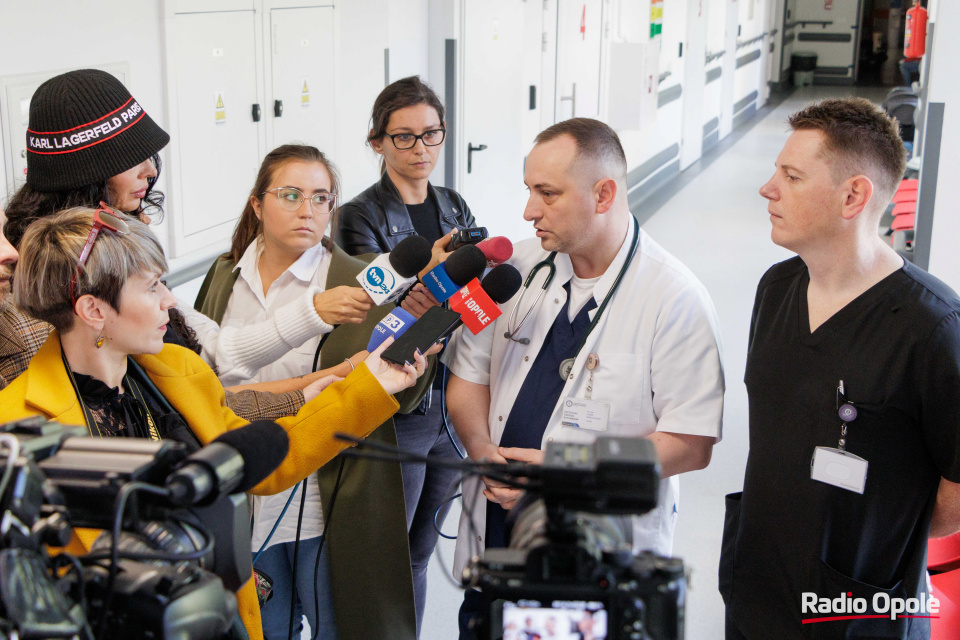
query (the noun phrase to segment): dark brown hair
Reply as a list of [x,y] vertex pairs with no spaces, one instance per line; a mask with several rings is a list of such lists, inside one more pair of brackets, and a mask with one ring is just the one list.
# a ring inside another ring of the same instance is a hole
[[627,165],[624,150],[617,134],[610,126],[598,120],[587,118],[573,118],[554,124],[541,132],[535,137],[534,145],[549,142],[564,135],[570,136],[576,143],[579,161],[591,160],[603,166],[614,169],[619,175],[610,176],[616,179],[626,179]]
[[278,171],[291,161],[313,162],[321,164],[327,171],[330,177],[332,193],[337,196],[332,213],[331,224],[333,224],[339,202],[340,184],[339,174],[334,164],[315,146],[289,144],[278,147],[266,155],[262,163],[254,184],[234,232],[230,253],[233,263],[239,262],[250,243],[262,234],[262,224],[257,216],[249,197],[262,201],[263,194],[269,187]]
[[[81,207],[97,207],[101,201],[113,204],[106,180],[97,183],[63,191],[42,192],[25,183],[11,198],[5,209],[8,221],[5,227],[5,235],[13,246],[18,247],[27,228],[32,222],[55,214],[66,209]],[[159,155],[155,155],[152,159],[158,175],[148,179],[147,193],[141,202],[141,207],[136,211],[124,212],[135,216],[143,213],[155,219],[162,219],[163,212],[164,194],[154,188],[161,171],[161,163]]]
[[880,108],[864,98],[850,98],[821,100],[789,117],[789,125],[794,131],[817,130],[824,135],[823,147],[830,161],[834,180],[839,182],[855,175],[867,175],[876,186],[878,202],[884,205],[892,198],[906,169],[906,153],[899,132],[899,123]]
[[[444,121],[445,112],[443,104],[434,90],[415,75],[398,80],[385,87],[375,100],[371,115],[371,128],[367,138],[368,144],[376,140],[382,139],[385,134],[390,117],[397,110],[421,104],[425,104],[434,108],[442,125]],[[382,174],[386,169],[386,162],[381,158],[380,169]]]

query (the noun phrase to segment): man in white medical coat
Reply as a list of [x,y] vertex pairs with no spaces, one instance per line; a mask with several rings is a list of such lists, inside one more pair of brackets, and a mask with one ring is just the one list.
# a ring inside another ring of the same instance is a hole
[[[504,314],[477,336],[464,331],[451,342],[444,359],[452,374],[448,387],[448,407],[452,422],[472,460],[543,462],[543,448],[551,441],[591,442],[598,433],[648,437],[655,445],[665,481],[661,483],[658,508],[633,521],[633,548],[670,554],[678,504],[678,474],[707,466],[713,446],[720,438],[724,387],[718,321],[708,293],[690,271],[642,232],[628,208],[625,155],[616,133],[602,122],[577,117],[554,125],[540,133],[525,165],[524,181],[531,193],[523,217],[532,223],[538,237],[517,244],[511,262],[525,278],[537,268],[533,281],[504,306]],[[464,481],[464,505],[453,572],[458,577],[471,556],[490,546],[505,546],[504,518],[521,493],[486,480]],[[469,589],[461,614],[461,639],[471,637],[465,627],[480,599]],[[552,268],[556,270],[539,302],[537,297]]]

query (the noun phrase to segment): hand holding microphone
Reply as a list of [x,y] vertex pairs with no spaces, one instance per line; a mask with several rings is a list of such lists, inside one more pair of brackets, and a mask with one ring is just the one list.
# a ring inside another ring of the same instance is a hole
[[373,308],[374,304],[370,297],[364,290],[348,286],[338,286],[315,295],[313,300],[315,309],[320,318],[328,325],[353,324],[361,324],[366,318],[367,312]]
[[431,248],[427,240],[423,237],[414,235],[404,239],[389,253],[378,256],[357,276],[357,280],[372,302],[378,306],[397,301],[416,281],[417,274],[430,264],[432,255]]
[[[475,278],[451,297],[451,309],[432,307],[384,353],[383,358],[389,362],[400,363],[409,361],[413,353],[426,351],[464,324],[475,334],[490,325],[501,313],[498,305],[512,298],[522,285],[522,277],[515,267],[506,264],[493,268],[480,283]],[[463,248],[477,248],[471,245]]]

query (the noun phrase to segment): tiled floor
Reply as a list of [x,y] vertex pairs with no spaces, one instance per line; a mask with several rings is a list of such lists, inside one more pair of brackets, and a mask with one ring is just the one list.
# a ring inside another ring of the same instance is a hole
[[[723,640],[723,606],[717,590],[717,568],[723,519],[723,495],[740,490],[747,453],[747,399],[743,382],[748,326],[756,284],[769,266],[791,255],[771,242],[765,203],[757,191],[773,172],[775,158],[787,136],[786,116],[817,98],[858,94],[880,103],[886,92],[881,89],[854,90],[848,87],[810,87],[796,91],[776,108],[760,116],[751,129],[705,169],[694,165],[687,172],[700,172],[643,224],[646,231],[669,251],[686,263],[707,287],[715,303],[721,324],[726,382],[723,441],[715,447],[710,467],[682,478],[680,518],[673,551],[684,560],[691,574],[686,633],[687,640]],[[428,598],[422,640],[457,638],[457,612],[462,596],[442,574],[436,555],[430,565]],[[438,549],[448,564],[452,561],[454,541],[442,541]],[[444,527],[447,533],[455,533],[460,510],[454,507]]]

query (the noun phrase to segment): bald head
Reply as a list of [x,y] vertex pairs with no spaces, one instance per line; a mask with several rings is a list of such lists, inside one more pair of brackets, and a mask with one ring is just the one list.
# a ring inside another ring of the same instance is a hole
[[626,181],[627,165],[624,151],[616,132],[606,124],[598,120],[586,118],[573,118],[555,124],[541,132],[535,139],[535,145],[550,142],[562,137],[570,138],[575,145],[577,152],[567,171],[583,180],[584,185],[592,185],[603,179],[612,179],[617,182],[621,193],[626,194]]

